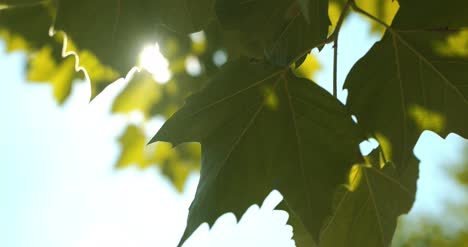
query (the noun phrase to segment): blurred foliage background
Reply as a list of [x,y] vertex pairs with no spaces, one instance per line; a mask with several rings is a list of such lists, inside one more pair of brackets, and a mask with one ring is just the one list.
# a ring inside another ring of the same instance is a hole
[[464,159],[459,163],[453,164],[449,164],[446,171],[450,177],[462,191],[461,198],[456,201],[446,200],[443,204],[443,214],[439,217],[435,217],[431,215],[422,216],[412,220],[400,216],[399,223],[393,242],[393,247],[464,247],[468,246],[468,159],[468,146],[464,146]]
[[[258,44],[247,39],[243,42],[232,42],[232,37],[241,34],[222,30],[216,21],[211,22],[204,32],[182,35],[163,27],[158,28],[157,39],[157,47],[150,43],[148,49],[158,49],[164,57],[169,74],[160,79],[156,74],[158,69],[144,64],[145,57],[140,57],[141,72],[123,71],[101,63],[94,54],[86,50],[78,50],[79,64],[88,68],[86,74],[79,70],[75,56],[62,57],[74,48],[73,42],[61,33],[49,36],[54,17],[54,0],[49,0],[34,4],[27,4],[17,7],[0,6],[0,38],[4,40],[7,46],[7,52],[21,51],[27,54],[27,79],[32,83],[45,83],[53,88],[53,96],[58,104],[63,104],[69,96],[75,81],[87,79],[91,81],[91,100],[101,92],[112,82],[124,76],[128,81],[125,87],[115,99],[112,108],[112,113],[125,115],[138,114],[142,120],[128,125],[118,140],[121,147],[121,153],[114,166],[119,170],[133,165],[143,169],[156,165],[179,191],[183,190],[185,181],[189,174],[199,171],[200,161],[200,145],[195,143],[186,144],[173,148],[168,143],[158,143],[147,146],[148,137],[145,133],[145,125],[154,118],[166,119],[183,105],[185,97],[201,88],[219,69],[225,62],[243,55],[247,50],[250,54],[257,50]],[[401,220],[394,243],[395,247],[424,246],[468,246],[468,227],[466,223],[460,227],[445,226],[444,219],[434,219],[430,217],[415,221]],[[465,163],[452,166],[453,170],[449,171],[465,192],[464,204],[447,203],[446,216],[468,220],[468,149],[467,147]],[[398,1],[376,0],[357,0],[358,5],[387,23],[391,23],[398,9]],[[299,76],[310,78],[321,68],[315,57],[310,54],[302,58],[295,69],[295,73]],[[453,37],[445,52],[468,54],[468,34],[464,33]],[[329,14],[332,24],[329,33],[333,30],[345,1],[341,0],[331,0],[329,8]],[[371,32],[383,35],[384,29],[373,22]],[[158,55],[153,52],[152,56]]]

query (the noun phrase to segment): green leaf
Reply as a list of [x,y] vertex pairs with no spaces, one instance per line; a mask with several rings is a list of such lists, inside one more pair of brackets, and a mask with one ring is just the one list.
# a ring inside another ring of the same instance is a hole
[[20,36],[28,42],[28,49],[38,48],[47,44],[52,40],[48,34],[52,21],[51,15],[46,6],[39,6],[21,8],[14,8],[1,10],[0,15],[0,29],[7,30],[12,34]]
[[310,24],[310,19],[309,12],[310,6],[309,8],[310,1],[308,0],[297,0],[299,6],[301,11],[301,13],[304,17],[308,24],[309,22]]
[[[7,42],[8,50],[25,50],[30,54],[28,63],[29,67],[28,76],[28,80],[43,82],[50,82],[54,89],[54,96],[60,104],[64,102],[69,94],[73,79],[83,79],[82,75],[75,72],[75,57],[62,58],[62,50],[63,36],[60,32],[53,37],[49,37],[49,30],[51,26],[54,6],[46,5],[38,5],[7,9],[0,12],[0,29],[4,30],[3,37]],[[80,56],[80,65],[86,68],[89,77],[91,82],[92,99],[111,81],[117,79],[118,74],[110,68],[102,65],[93,54],[87,51],[80,51],[76,49],[72,41],[68,39],[68,48],[74,50]]]
[[183,191],[186,180],[189,174],[199,169],[200,151],[199,144],[193,143],[189,143],[181,145],[174,149],[167,143],[159,143],[150,146],[146,146],[146,137],[141,126],[129,125],[124,132],[119,138],[119,142],[121,149],[120,155],[115,165],[117,169],[135,166],[142,170],[152,166],[157,166],[161,169],[161,173],[168,178],[179,192]]
[[158,101],[161,96],[161,90],[160,85],[151,77],[153,76],[147,72],[143,71],[142,72],[134,74],[133,78],[129,81],[127,86],[124,89],[115,99],[112,106],[112,113],[130,113],[134,111],[140,111],[146,116],[144,117],[149,117],[149,112],[153,104]]
[[398,0],[401,6],[398,15],[398,20],[394,20],[394,27],[408,30],[411,29],[434,29],[457,28],[467,27],[468,17],[466,11],[468,4],[465,0],[438,1],[414,0]]
[[162,0],[154,1],[148,0],[142,1],[122,0],[118,1],[112,0],[102,0],[98,1],[90,0],[75,1],[71,0],[60,0],[58,6],[54,29],[64,31],[76,44],[78,49],[91,51],[103,63],[117,70],[122,74],[126,74],[133,66],[137,65],[137,59],[139,54],[146,45],[152,44],[157,41],[160,35],[169,29],[184,33],[200,30],[211,18],[213,0],[204,0],[200,1],[190,0]]
[[[252,43],[258,43],[260,47],[264,49],[264,54],[273,64],[282,65],[287,65],[304,54],[309,50],[325,40],[328,32],[328,27],[330,23],[327,12],[328,6],[328,1],[324,0],[302,0],[300,5],[297,0],[265,0],[249,1],[227,0],[218,0],[216,3],[216,12],[219,20],[225,29],[230,30],[238,31],[245,34],[244,38],[251,40]],[[308,22],[304,14],[304,7],[307,7],[308,18],[311,20]]]
[[34,82],[47,82],[51,84],[53,88],[53,93],[55,98],[59,104],[63,104],[70,94],[72,86],[72,82],[76,77],[75,67],[75,62],[74,58],[70,57],[65,58],[60,64],[56,63],[52,53],[52,48],[49,46],[45,46],[30,57],[28,63],[27,80]]
[[[405,168],[412,155],[412,150],[421,132],[425,130],[431,130],[443,136],[453,132],[468,138],[468,57],[449,54],[438,48],[448,40],[454,32],[448,30],[468,24],[468,18],[462,8],[467,1],[433,2],[429,1],[428,8],[418,8],[406,7],[406,2],[402,3],[400,10],[391,27],[382,40],[374,45],[368,53],[359,61],[355,65],[346,79],[345,86],[349,91],[348,105],[352,113],[356,115],[360,125],[367,129],[371,136],[375,134],[381,144],[388,159],[394,162],[397,167]],[[445,13],[446,6],[450,6],[452,13],[443,17],[438,16],[436,10],[441,9],[441,15]],[[437,29],[445,26],[447,30]],[[424,16],[426,21],[420,21]]]
[[159,0],[157,4],[159,9],[157,13],[161,19],[162,24],[177,32],[184,33],[191,33],[203,29],[210,20],[214,18],[214,6],[215,0]]
[[390,246],[397,223],[397,218],[401,215],[408,212],[412,206],[415,198],[416,188],[416,181],[418,177],[418,161],[413,156],[410,163],[402,173],[398,174],[392,163],[386,163],[382,169],[378,162],[371,165],[358,165],[353,167],[350,177],[350,182],[348,186],[342,188],[337,192],[334,212],[327,223],[322,230],[320,246],[325,247],[386,247]]
[[117,168],[121,168],[126,167],[130,165],[139,165],[139,167],[143,168],[147,166],[147,160],[145,157],[145,145],[146,139],[144,133],[138,126],[134,125],[129,125],[124,132],[119,138],[119,143],[121,147],[121,152],[116,165]]
[[282,193],[289,208],[289,213],[297,216],[305,227],[309,236],[316,237],[324,219],[330,212],[333,193],[337,186],[345,181],[345,175],[353,163],[359,161],[361,157],[358,150],[359,136],[349,114],[339,102],[324,90],[310,81],[296,77],[289,71],[258,62],[249,62],[246,58],[225,65],[203,90],[187,99],[186,104],[166,122],[151,142],[160,141],[169,142],[175,145],[185,142],[199,141],[202,146],[202,165],[200,181],[195,198],[190,208],[188,224],[181,241],[182,244],[203,221],[212,224],[224,212],[233,212],[238,218],[253,203],[260,204],[272,189],[277,189]]
[[296,247],[315,247],[317,246],[316,241],[315,241],[313,236],[310,234],[300,218],[294,214],[292,210],[290,209],[285,201],[283,201],[276,207],[278,210],[282,210],[285,211],[289,213],[288,224],[292,226],[293,226],[293,235]]

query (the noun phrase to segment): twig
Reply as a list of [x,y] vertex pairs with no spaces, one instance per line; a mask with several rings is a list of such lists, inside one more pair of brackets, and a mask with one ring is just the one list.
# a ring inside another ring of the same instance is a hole
[[333,96],[336,98],[338,98],[337,93],[337,66],[338,58],[337,60],[338,52],[338,34],[336,40],[335,38],[333,49],[334,47],[333,65]]
[[333,96],[338,99],[337,90],[337,74],[338,54],[338,44],[339,32],[341,28],[345,16],[351,6],[354,2],[355,1],[349,0],[349,1],[348,0],[343,8],[343,9],[336,25],[335,29],[332,34],[329,38],[332,38],[334,43],[333,50],[334,48],[333,65]]

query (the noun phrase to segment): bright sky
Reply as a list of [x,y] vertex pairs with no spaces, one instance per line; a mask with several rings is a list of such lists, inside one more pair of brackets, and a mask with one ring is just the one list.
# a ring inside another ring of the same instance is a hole
[[[25,81],[23,67],[26,58],[20,53],[6,54],[4,44],[0,42],[0,112],[2,120],[0,124],[0,246],[13,247],[96,247],[111,246],[116,247],[175,246],[184,228],[189,204],[194,194],[198,178],[195,174],[188,180],[186,193],[178,194],[164,177],[160,176],[156,169],[141,171],[134,169],[115,171],[113,165],[119,150],[117,139],[128,121],[125,117],[113,116],[109,113],[111,100],[124,85],[125,81],[119,81],[89,104],[89,86],[85,83],[76,84],[71,97],[63,107],[57,106],[52,97],[52,90],[48,85],[30,84]],[[251,207],[238,225],[232,214],[222,216],[210,232],[206,225],[202,226],[186,244],[187,247],[208,246],[294,246],[292,240],[292,227],[286,226],[287,216],[285,212],[271,210],[280,201],[280,195],[274,193],[260,210],[258,206]],[[427,132],[415,152],[422,161],[417,200],[413,210],[415,215],[422,212],[438,213],[442,210],[438,205],[441,199],[455,197],[457,193],[445,193],[455,187],[444,179],[439,164],[459,160],[459,145],[465,140],[453,134],[446,140]],[[340,43],[339,64],[340,68],[339,79],[341,82],[352,65],[373,44],[367,34],[367,26],[360,18],[353,17],[344,27],[339,37],[353,41]],[[325,68],[315,78],[331,86],[331,69]],[[331,47],[327,46],[321,54],[321,64],[331,65]]]

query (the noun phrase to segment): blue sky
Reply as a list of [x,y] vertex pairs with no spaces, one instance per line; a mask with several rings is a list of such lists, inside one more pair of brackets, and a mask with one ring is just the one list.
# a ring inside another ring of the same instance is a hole
[[[122,80],[115,83],[89,104],[89,86],[86,82],[76,83],[72,96],[63,107],[57,105],[52,97],[52,88],[46,84],[32,84],[25,81],[23,67],[25,58],[23,53],[5,54],[5,45],[0,42],[0,74],[2,78],[0,93],[0,113],[2,117],[0,132],[0,246],[13,247],[78,247],[111,246],[115,247],[140,246],[175,246],[184,228],[188,208],[196,187],[198,175],[190,176],[185,193],[179,195],[164,177],[160,176],[156,168],[143,171],[132,169],[115,171],[113,166],[119,151],[117,139],[130,119],[120,116],[113,116],[109,113],[111,100],[126,83]],[[282,198],[277,193],[269,197],[263,207],[252,206],[238,225],[232,213],[222,216],[211,231],[204,224],[184,246],[294,246],[291,240],[292,228],[285,225],[288,215],[284,212],[271,210]],[[453,163],[460,159],[461,144],[468,142],[455,135],[451,135],[445,140],[427,131],[416,147],[416,154],[422,161],[417,200],[411,214],[413,218],[426,212],[437,217],[443,210],[439,203],[445,199],[456,200],[458,191],[442,172],[445,163]],[[348,42],[340,42],[339,63],[339,81],[343,81],[354,62],[368,50],[377,37],[368,37],[368,25],[354,15],[344,26],[340,38]],[[332,75],[331,70],[332,48],[328,45],[320,54],[320,60],[324,67],[314,78],[324,87],[330,89]],[[161,122],[155,121],[152,128],[156,131]],[[346,92],[340,92],[342,99],[346,96]]]

